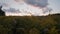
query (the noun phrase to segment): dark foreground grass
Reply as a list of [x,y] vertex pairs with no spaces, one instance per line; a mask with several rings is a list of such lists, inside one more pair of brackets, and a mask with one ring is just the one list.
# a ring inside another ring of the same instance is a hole
[[60,34],[60,15],[58,14],[54,15],[50,15],[46,16],[0,16],[0,34]]

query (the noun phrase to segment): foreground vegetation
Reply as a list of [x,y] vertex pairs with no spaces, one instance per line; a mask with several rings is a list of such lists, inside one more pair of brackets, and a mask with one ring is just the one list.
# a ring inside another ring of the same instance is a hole
[[54,15],[42,16],[38,17],[40,16],[33,17],[35,16],[30,16],[20,17],[16,17],[8,16],[10,17],[4,16],[0,16],[0,34],[60,34],[60,15],[58,14],[56,14]]

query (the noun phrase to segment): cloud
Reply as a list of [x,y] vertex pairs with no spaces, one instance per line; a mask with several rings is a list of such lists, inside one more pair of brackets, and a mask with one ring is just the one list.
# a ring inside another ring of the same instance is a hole
[[43,13],[51,13],[52,9],[53,8],[47,7],[42,9],[43,11]]
[[17,2],[22,2],[23,1],[28,4],[31,5],[39,7],[43,7],[42,8],[47,6],[48,4],[48,0],[14,0]]
[[[21,0],[25,2],[23,3],[26,3],[28,5],[32,5],[32,6],[41,8],[43,11],[43,13],[48,13],[48,11],[50,11],[49,7],[48,6],[49,2],[48,4],[48,0]],[[19,0],[14,0],[20,2],[22,1]]]
[[2,5],[0,2],[0,7]]
[[49,5],[48,0],[25,0],[23,1],[29,5],[37,6],[38,7],[42,9],[43,13],[47,13],[52,11],[52,9],[48,7],[48,3]]
[[15,9],[16,8],[8,8],[10,9],[5,10],[7,9],[3,9],[4,11],[12,13],[20,13],[20,11]]
[[28,4],[39,7],[43,7],[42,8],[47,6],[48,4],[48,0],[24,0],[24,2],[26,2]]
[[[31,12],[31,14],[34,14],[34,15],[40,15],[40,13],[42,13],[42,12],[47,13],[49,9],[47,8],[47,5],[48,5],[48,0],[15,0],[15,1],[14,0],[9,0],[9,2],[6,1],[6,3],[3,4],[4,5],[4,7],[5,8],[4,11],[9,12],[9,13],[20,13],[23,12],[23,13],[28,13]],[[26,10],[26,8],[28,7],[27,11],[22,11],[22,9]],[[36,7],[37,9],[39,8],[39,10],[35,10],[35,8],[34,7]],[[43,11],[40,10],[40,7]],[[19,9],[19,10],[16,10],[16,9]],[[28,10],[28,9],[31,9],[31,10]],[[8,7],[6,7],[7,5]],[[44,10],[43,8],[45,8]],[[21,10],[21,11],[18,11]],[[37,8],[37,7],[39,7]],[[31,11],[31,10],[33,10]],[[37,12],[37,11],[39,11]],[[7,4],[6,3],[7,3]],[[32,6],[31,5],[32,5]],[[37,6],[37,7],[36,6]],[[33,9],[32,9],[33,8]],[[40,11],[40,12],[39,12]]]

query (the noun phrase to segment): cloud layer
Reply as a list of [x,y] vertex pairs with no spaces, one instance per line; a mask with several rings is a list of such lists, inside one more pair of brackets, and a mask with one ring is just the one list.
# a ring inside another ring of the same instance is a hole
[[[41,8],[43,11],[43,13],[47,13],[50,9],[47,7],[49,3],[48,4],[48,0],[23,0],[21,1],[25,1],[23,2],[29,5],[33,5],[32,6]],[[21,2],[20,0],[15,0],[16,2],[18,2],[16,1]]]
[[39,7],[43,7],[42,8],[47,6],[48,4],[48,0],[16,0],[14,1],[18,2],[21,1],[19,2],[23,1],[28,4],[31,5]]
[[39,7],[46,7],[48,4],[48,0],[24,0],[24,2],[26,2],[28,4]]
[[4,11],[12,13],[20,13],[20,11],[15,9],[16,8],[8,8],[10,9],[5,10],[7,9],[3,9]]
[[[48,8],[47,5],[48,5],[48,0],[9,0],[10,1],[6,0],[6,2],[5,1],[2,3],[3,4],[3,6],[5,6],[5,7],[2,7],[5,8],[6,13],[8,11],[9,13],[20,13],[20,12],[23,12],[23,13],[29,13],[33,15],[39,15],[42,14],[42,12],[47,13],[49,9]],[[16,10],[16,9],[19,9],[19,10]],[[42,10],[39,9],[42,9]],[[7,3],[9,3],[7,4]],[[6,7],[6,6],[8,6]],[[22,10],[22,9],[24,9]],[[19,10],[21,10],[19,11]],[[27,9],[28,8],[28,9]],[[36,8],[37,8],[37,9]],[[6,10],[7,9],[7,10]],[[36,9],[36,10],[35,9]],[[23,11],[24,10],[24,11]],[[27,11],[26,10],[27,10]],[[43,10],[43,11],[42,11]],[[38,12],[37,12],[38,11]]]

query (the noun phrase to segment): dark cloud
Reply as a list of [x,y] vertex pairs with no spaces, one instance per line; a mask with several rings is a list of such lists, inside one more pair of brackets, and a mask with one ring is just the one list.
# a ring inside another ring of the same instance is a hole
[[3,9],[4,11],[12,13],[20,13],[20,11],[15,9],[16,8],[11,8],[7,9]]
[[48,0],[24,0],[24,2],[26,2],[28,4],[39,7],[46,7],[48,4]]
[[48,3],[49,5],[48,0],[24,0],[24,2],[30,5],[36,6],[42,9],[43,11],[43,13],[47,13],[52,11],[52,9],[48,7]]

